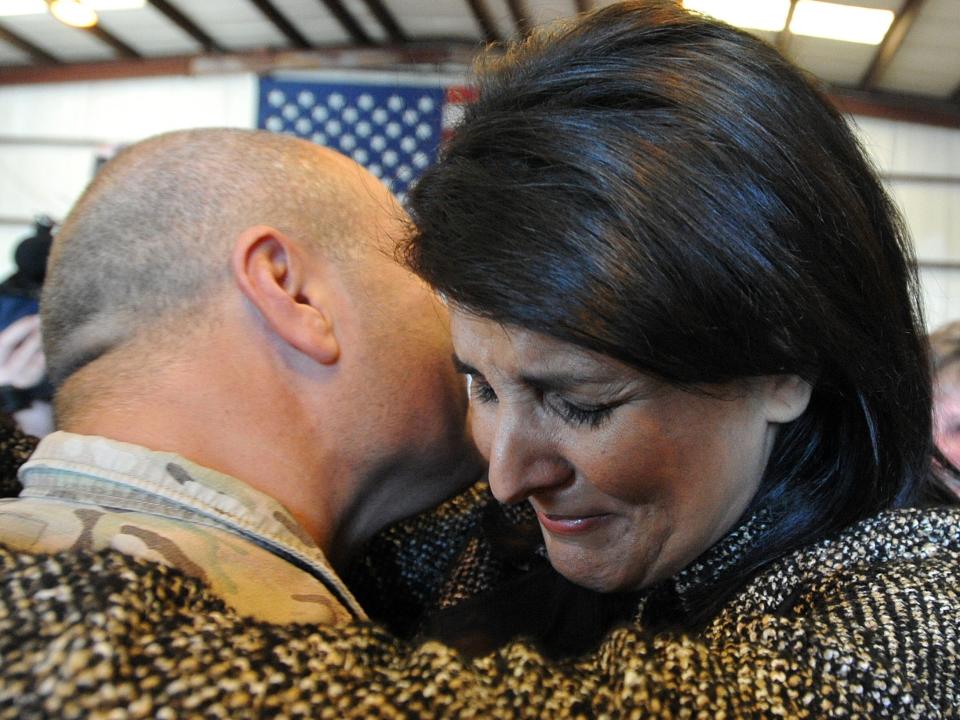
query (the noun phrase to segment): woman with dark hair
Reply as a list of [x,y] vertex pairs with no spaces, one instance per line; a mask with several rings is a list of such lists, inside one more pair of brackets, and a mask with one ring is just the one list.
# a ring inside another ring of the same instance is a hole
[[[408,264],[450,302],[457,362],[470,381],[474,435],[490,463],[489,486],[503,504],[530,503],[552,568],[574,585],[616,595],[612,621],[633,613],[647,631],[693,633],[708,643],[695,650],[716,662],[747,633],[759,654],[778,653],[824,663],[834,643],[881,667],[907,667],[913,693],[945,712],[956,713],[955,671],[960,612],[955,583],[960,517],[931,457],[931,388],[913,253],[901,221],[845,120],[800,73],[770,47],[748,34],[663,1],[619,3],[520,43],[479,67],[479,93],[437,166],[428,171],[410,196],[417,232],[407,249]],[[473,624],[467,649],[487,650],[516,632],[533,636],[549,649],[564,651],[578,624],[561,610],[512,614],[503,592],[479,596],[435,624],[435,633],[450,640]],[[904,593],[935,598],[936,610],[904,604]],[[517,598],[520,579],[506,591]]]

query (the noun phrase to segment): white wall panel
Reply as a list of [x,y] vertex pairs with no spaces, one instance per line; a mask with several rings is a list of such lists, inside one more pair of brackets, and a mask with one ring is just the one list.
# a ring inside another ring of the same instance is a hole
[[[903,213],[920,261],[928,327],[932,328],[951,320],[960,319],[960,130],[916,125],[872,118],[857,117],[855,122],[862,141],[884,178],[886,186]],[[929,267],[930,262],[945,262],[958,267]]]
[[889,171],[893,164],[894,150],[899,123],[863,116],[851,117],[851,122],[860,139],[863,146],[870,156],[878,170],[882,172]]
[[3,146],[0,150],[0,216],[30,216],[40,213],[46,213],[59,218],[64,216],[94,173],[94,148],[68,147]]
[[941,175],[955,178],[960,177],[960,130],[905,124],[899,124],[895,137],[894,152],[890,172]]
[[[92,177],[97,154],[102,144],[127,143],[170,130],[204,126],[251,127],[255,124],[256,100],[256,78],[250,74],[225,76],[179,77],[132,80],[0,87],[0,217],[28,219],[43,212],[60,220]],[[29,232],[29,225],[0,224],[0,280],[8,276],[13,267],[12,254],[18,240]]]
[[960,275],[960,271],[953,269],[922,268],[920,274],[923,291],[927,327],[932,330],[949,322],[960,319]]
[[[960,184],[942,184],[922,182],[899,182],[895,180],[887,183],[887,187],[907,220],[918,258],[922,261],[960,260]],[[958,306],[958,317],[960,317],[960,306]]]
[[256,77],[249,75],[172,77],[125,80],[0,87],[0,136],[36,137],[70,139],[98,139],[110,142],[137,140],[162,131],[197,126],[234,126],[251,127],[255,121],[256,103]]

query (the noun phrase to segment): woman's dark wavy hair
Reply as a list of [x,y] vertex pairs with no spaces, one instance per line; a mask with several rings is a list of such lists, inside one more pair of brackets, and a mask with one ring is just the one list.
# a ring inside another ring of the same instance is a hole
[[409,266],[457,306],[495,321],[537,331],[610,356],[678,385],[688,387],[772,374],[798,374],[813,384],[806,413],[781,429],[752,509],[769,508],[777,518],[753,550],[699,608],[701,619],[768,561],[884,509],[951,501],[932,466],[931,387],[914,257],[901,219],[844,119],[800,72],[768,45],[740,30],[684,10],[671,0],[618,3],[534,36],[479,64],[479,93],[438,164],[425,174],[408,199],[417,230],[405,251]]

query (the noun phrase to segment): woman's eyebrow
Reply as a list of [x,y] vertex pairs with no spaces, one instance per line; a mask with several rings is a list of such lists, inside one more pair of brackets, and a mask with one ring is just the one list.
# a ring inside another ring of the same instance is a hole
[[478,371],[473,367],[464,362],[454,353],[451,357],[453,365],[457,373],[468,375],[479,375]]
[[605,386],[622,383],[622,379],[617,378],[596,370],[574,370],[559,372],[547,371],[521,374],[520,380],[526,385],[542,392],[566,392],[591,386]]
[[[545,372],[541,373],[525,373],[520,375],[519,380],[525,385],[541,392],[563,392],[586,385],[599,385],[609,383],[610,378],[565,372]],[[454,353],[450,358],[457,373],[465,375],[483,377],[482,373],[472,366],[462,360]]]
[[541,374],[522,374],[520,378],[524,384],[537,390],[542,392],[557,391],[566,391],[573,387],[591,382],[584,378],[579,378],[573,377],[567,374],[549,373]]

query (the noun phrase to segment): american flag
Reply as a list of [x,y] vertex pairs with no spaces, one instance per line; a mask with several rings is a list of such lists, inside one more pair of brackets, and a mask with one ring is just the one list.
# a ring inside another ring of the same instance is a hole
[[291,134],[334,149],[351,157],[379,178],[402,202],[410,186],[436,158],[439,147],[459,120],[464,104],[473,99],[473,89],[461,86],[428,86],[327,83],[264,77],[260,79],[258,127],[269,131]]

